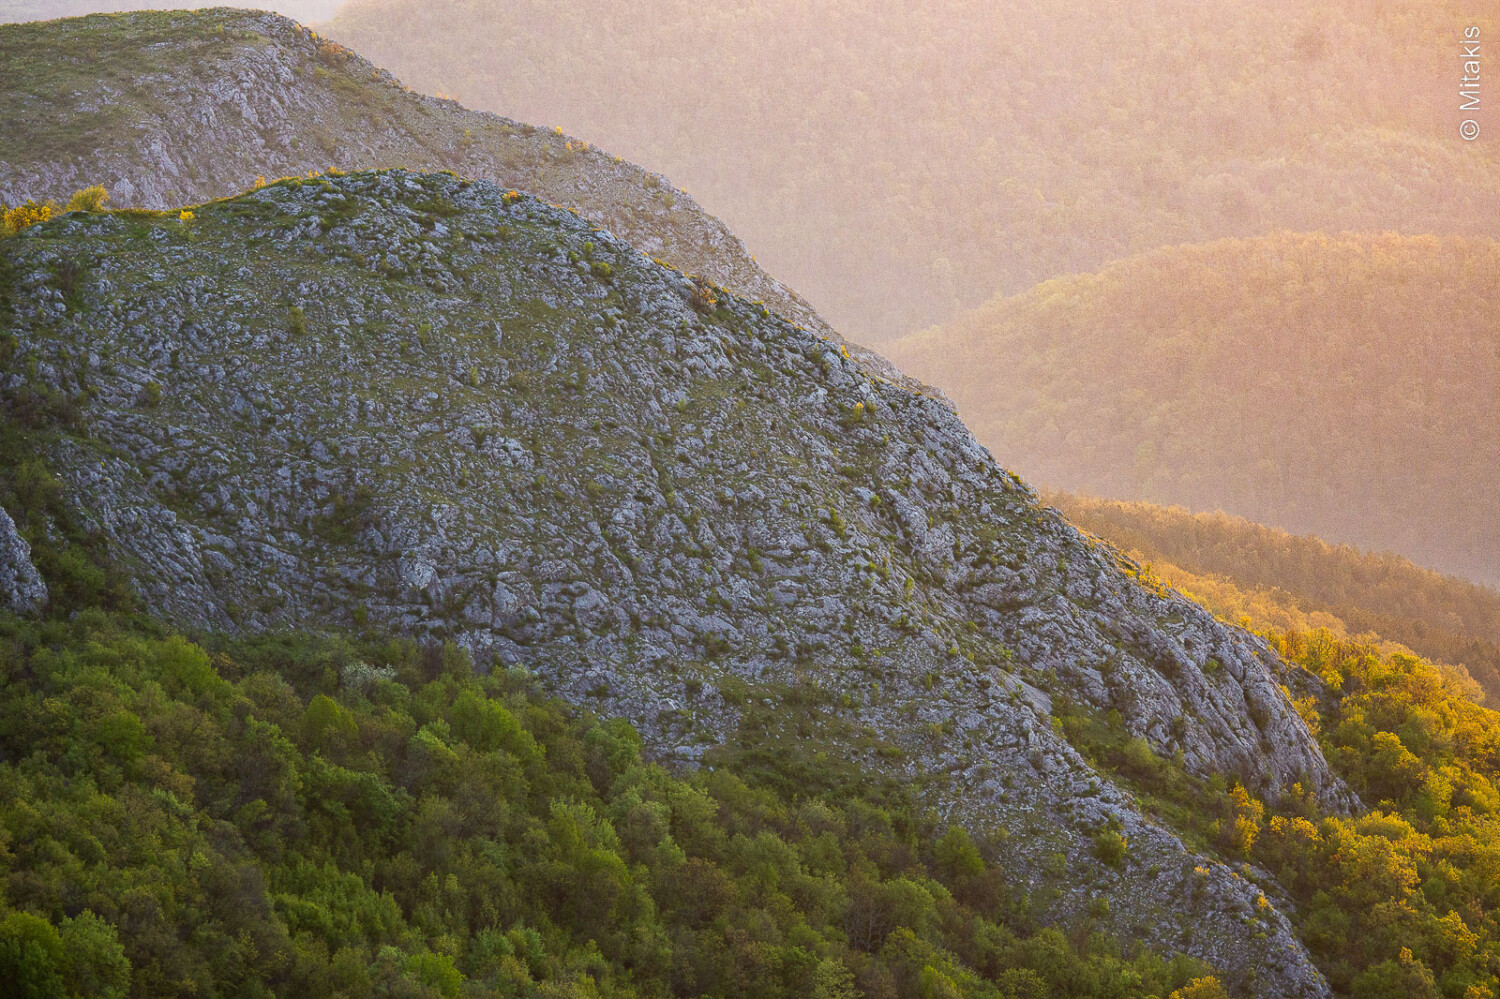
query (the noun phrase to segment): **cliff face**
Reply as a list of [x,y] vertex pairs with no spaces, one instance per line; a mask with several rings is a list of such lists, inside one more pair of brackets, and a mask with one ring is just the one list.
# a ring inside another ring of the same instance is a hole
[[[484,182],[395,171],[288,181],[177,213],[70,214],[0,243],[9,324],[18,340],[3,389],[71,400],[78,416],[50,456],[81,510],[108,539],[148,604],[184,625],[220,629],[373,624],[422,639],[459,641],[482,663],[524,664],[574,700],[633,718],[660,755],[691,761],[739,730],[746,706],[796,696],[851,734],[838,748],[852,759],[925,782],[938,805],[966,822],[1009,829],[1007,862],[1044,917],[1084,913],[1103,895],[1113,928],[1209,958],[1256,995],[1324,995],[1328,991],[1280,912],[1255,905],[1260,890],[1143,816],[1130,796],[1090,769],[1049,718],[1055,696],[1118,713],[1127,728],[1199,774],[1234,773],[1270,793],[1299,782],[1331,808],[1352,803],[1276,681],[1283,665],[1254,640],[1173,594],[1148,588],[1116,552],[1079,534],[994,461],[943,403],[881,377],[828,340],[742,299],[664,267],[579,216]],[[1094,858],[1093,837],[1113,827],[1130,843],[1119,867]]]
[[48,594],[46,586],[32,562],[30,547],[17,530],[16,525],[5,510],[0,509],[0,607],[18,613],[31,613],[46,604]]

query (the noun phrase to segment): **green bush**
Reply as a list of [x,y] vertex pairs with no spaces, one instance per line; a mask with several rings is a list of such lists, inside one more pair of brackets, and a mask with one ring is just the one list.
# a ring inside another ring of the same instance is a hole
[[1104,863],[1116,868],[1123,867],[1128,849],[1127,839],[1120,833],[1113,830],[1105,830],[1096,834],[1093,838],[1093,847],[1095,856]]
[[102,211],[109,196],[107,190],[101,185],[95,185],[75,192],[64,207],[60,208],[56,202],[50,200],[39,203],[32,199],[10,208],[0,202],[0,237],[12,235],[39,223],[47,221],[60,212],[84,211],[93,212]]
[[81,211],[86,212],[98,212],[103,210],[109,195],[105,187],[101,185],[94,185],[78,191],[73,194],[63,210],[67,212]]

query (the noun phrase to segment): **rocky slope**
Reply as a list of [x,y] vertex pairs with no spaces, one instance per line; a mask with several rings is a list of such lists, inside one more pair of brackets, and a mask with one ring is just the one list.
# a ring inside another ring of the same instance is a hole
[[[690,761],[737,731],[749,705],[800,705],[810,723],[844,733],[829,749],[926,783],[939,806],[976,827],[1007,829],[1006,861],[1041,916],[1092,915],[1110,927],[1209,958],[1246,994],[1324,996],[1328,990],[1282,916],[1244,875],[1193,853],[1084,762],[1049,717],[1055,696],[1118,712],[1128,728],[1199,774],[1234,773],[1271,795],[1298,783],[1332,809],[1353,805],[1276,681],[1285,666],[1254,640],[1171,593],[1147,587],[1116,551],[1080,535],[993,460],[943,403],[871,374],[830,340],[655,262],[577,215],[478,181],[394,171],[284,181],[190,213],[68,214],[0,243],[0,299],[15,340],[3,386],[10,403],[40,399],[64,418],[49,460],[151,605],[184,625],[221,629],[370,623],[429,640],[459,641],[482,663],[524,664],[572,699],[633,718],[660,754]],[[1129,842],[1117,865],[1097,858],[1094,838],[1113,828]]]
[[[87,15],[92,13],[136,11],[150,9],[177,9],[182,0],[0,0],[0,24],[7,23],[46,20]],[[311,23],[333,16],[341,0],[245,0],[241,6],[256,9],[273,9],[306,23]]]
[[30,613],[45,605],[47,598],[47,590],[44,582],[31,560],[31,550],[25,539],[21,537],[8,513],[0,508],[0,607],[18,613]]
[[300,175],[333,167],[446,169],[538,195],[587,215],[649,254],[766,304],[795,323],[829,331],[804,300],[761,270],[737,236],[664,178],[555,131],[464,108],[454,101],[418,94],[356,54],[275,13],[218,8],[199,11],[142,12],[0,26],[0,101],[7,109],[7,127],[0,135],[0,203],[61,198],[82,187],[102,182],[116,205],[161,209],[237,193],[264,176]]

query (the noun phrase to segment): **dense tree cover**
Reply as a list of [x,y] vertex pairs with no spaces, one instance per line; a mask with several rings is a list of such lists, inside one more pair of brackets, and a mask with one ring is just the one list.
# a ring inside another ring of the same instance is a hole
[[639,738],[625,723],[600,721],[539,696],[524,673],[477,676],[454,650],[330,638],[264,637],[208,650],[159,627],[88,609],[73,619],[30,624],[0,617],[0,977],[25,995],[664,996],[1165,996],[1206,974],[1196,961],[1160,959],[1100,936],[1033,927],[982,849],[957,827],[943,829],[895,787],[800,798],[749,785],[724,769],[677,776],[641,760]]
[[1500,715],[1469,700],[1463,684],[1436,666],[1409,654],[1383,653],[1365,642],[1336,639],[1326,632],[1267,634],[1276,650],[1328,682],[1330,694],[1304,703],[1304,714],[1319,736],[1326,756],[1373,810],[1353,820],[1290,815],[1248,816],[1243,834],[1252,857],[1276,873],[1280,885],[1299,901],[1303,937],[1334,983],[1347,983],[1354,996],[1484,996],[1500,994],[1500,919]]
[[[1216,598],[1215,612],[1234,622],[1249,614],[1259,627],[1304,631],[1323,628],[1353,636],[1371,632],[1434,660],[1464,666],[1483,687],[1491,704],[1500,704],[1500,594],[1491,588],[1424,569],[1394,554],[1365,552],[1348,545],[1332,545],[1316,537],[1294,535],[1222,513],[1194,513],[1182,508],[1099,499],[1054,491],[1043,496],[1077,525],[1156,565],[1158,572],[1180,585],[1180,571],[1163,571],[1161,563],[1170,563],[1195,577],[1188,588],[1199,599],[1207,586],[1222,590],[1210,577],[1227,577],[1236,596]],[[1225,609],[1226,600],[1242,601]]]
[[1404,555],[1431,567],[1487,582],[1500,582],[1500,510],[1490,499],[1500,487],[1500,449],[1494,405],[1500,398],[1500,242],[1488,239],[1285,234],[1164,249],[1113,264],[1095,274],[1052,280],[1022,295],[993,301],[950,325],[901,340],[889,353],[904,369],[947,389],[970,425],[1000,460],[1034,482],[1111,497],[1223,510],[1276,526]]
[[554,125],[670,176],[731,225],[774,274],[808,297],[841,332],[871,344],[942,321],[991,297],[1160,245],[1264,233],[1275,228],[1487,234],[1500,211],[1500,174],[1490,144],[1457,139],[1458,37],[1470,22],[1495,38],[1500,20],[1455,0],[1369,0],[1205,3],[1183,0],[1084,5],[1058,0],[838,0],[707,4],[678,0],[633,0],[602,5],[444,0],[353,0],[326,27],[328,33],[418,87],[538,124]]
[[1274,877],[1263,886],[1269,895],[1287,892],[1300,936],[1338,993],[1359,997],[1483,999],[1500,993],[1500,924],[1495,917],[1500,881],[1495,744],[1500,718],[1450,687],[1440,671],[1411,655],[1389,654],[1323,633],[1273,635],[1278,648],[1304,665],[1319,669],[1336,687],[1321,700],[1308,697],[1302,705],[1330,760],[1373,809],[1352,817],[1321,815],[1304,801],[1260,801],[1232,779],[1195,780],[1171,762],[1156,757],[1142,740],[1127,738],[1116,719],[1091,719],[1059,706],[1060,720],[1070,738],[1098,763],[1136,786],[1146,804],[1198,845],[1253,863]]

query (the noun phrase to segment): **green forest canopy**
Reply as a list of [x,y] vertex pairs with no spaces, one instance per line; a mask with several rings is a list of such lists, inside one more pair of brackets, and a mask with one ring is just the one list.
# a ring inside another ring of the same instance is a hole
[[843,333],[871,345],[940,322],[991,297],[1161,245],[1262,234],[1275,229],[1487,234],[1500,213],[1500,172],[1489,144],[1457,139],[1457,38],[1470,22],[1495,38],[1500,20],[1456,0],[1288,0],[1284,2],[1165,0],[1106,5],[1050,0],[845,0],[819,4],[782,0],[730,5],[664,0],[585,5],[526,0],[496,5],[434,0],[353,0],[326,27],[327,32],[417,87],[540,125],[554,125],[674,178],[743,237],[769,271],[806,296]]
[[1162,249],[1111,264],[1097,273],[1054,279],[1018,296],[997,298],[952,323],[901,340],[887,352],[906,371],[945,388],[971,427],[1003,463],[1035,483],[1105,496],[1229,512],[1278,527],[1404,555],[1439,570],[1490,583],[1500,581],[1500,510],[1491,500],[1500,490],[1500,243],[1486,238],[1283,234]]
[[867,788],[822,801],[750,787],[728,768],[675,776],[640,759],[640,739],[627,724],[597,720],[537,694],[524,673],[475,677],[463,655],[401,643],[271,635],[210,651],[149,623],[88,611],[73,620],[31,625],[0,615],[0,977],[21,996],[204,996],[607,997],[716,995],[769,997],[936,996],[1162,996],[1207,976],[1206,967],[1188,959],[1163,960],[1084,930],[1075,940],[1028,922],[1024,900],[963,830],[942,828],[895,789]]

